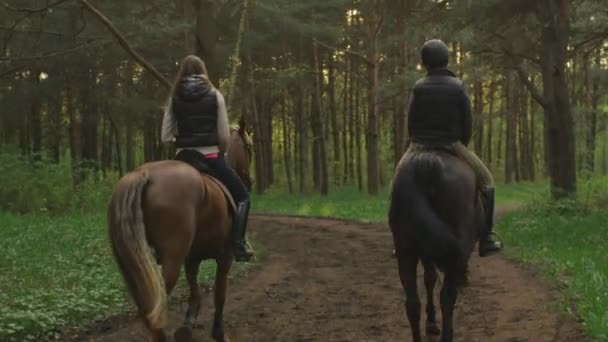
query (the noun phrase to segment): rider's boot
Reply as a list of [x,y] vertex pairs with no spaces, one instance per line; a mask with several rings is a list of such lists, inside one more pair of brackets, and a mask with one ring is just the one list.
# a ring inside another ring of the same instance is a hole
[[493,232],[494,204],[494,189],[490,189],[481,192],[485,210],[485,224],[480,236],[479,247],[479,255],[482,257],[489,256],[498,252],[503,248],[502,243],[498,240]]
[[254,253],[252,248],[245,239],[250,203],[249,199],[244,201],[239,203],[238,202],[233,224],[234,244],[233,249],[235,260],[238,262],[246,262],[250,260]]

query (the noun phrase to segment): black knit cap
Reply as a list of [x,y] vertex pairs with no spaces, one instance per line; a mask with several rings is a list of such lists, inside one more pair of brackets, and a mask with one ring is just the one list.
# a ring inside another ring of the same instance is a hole
[[423,65],[429,69],[440,68],[448,66],[449,55],[449,51],[447,45],[442,41],[438,39],[433,39],[428,41],[424,44],[422,49],[421,54]]

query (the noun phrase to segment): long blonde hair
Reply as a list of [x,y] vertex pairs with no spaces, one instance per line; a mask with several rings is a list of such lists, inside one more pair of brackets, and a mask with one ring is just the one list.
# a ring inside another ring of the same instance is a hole
[[209,78],[207,69],[205,64],[202,59],[197,56],[193,55],[189,55],[184,58],[180,64],[180,67],[172,85],[167,102],[167,106],[171,101],[172,97],[174,96],[177,89],[181,80],[187,77],[195,75],[203,75],[207,83],[213,88],[215,88]]

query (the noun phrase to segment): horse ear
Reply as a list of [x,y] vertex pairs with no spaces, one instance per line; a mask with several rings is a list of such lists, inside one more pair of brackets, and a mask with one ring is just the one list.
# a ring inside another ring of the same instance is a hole
[[246,121],[244,116],[241,116],[239,119],[238,123],[239,127],[239,133],[241,136],[245,136],[246,129],[247,127]]

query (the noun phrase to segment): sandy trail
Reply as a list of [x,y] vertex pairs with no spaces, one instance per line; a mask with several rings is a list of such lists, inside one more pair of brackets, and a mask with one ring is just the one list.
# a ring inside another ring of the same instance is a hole
[[[251,230],[269,253],[261,264],[230,281],[225,316],[227,335],[234,341],[411,341],[409,326],[405,315],[403,291],[398,279],[396,260],[391,257],[392,241],[387,225],[357,223],[341,221],[269,216],[256,216],[251,219]],[[581,325],[555,310],[555,291],[528,271],[500,256],[483,259],[473,256],[470,268],[470,284],[459,298],[455,315],[456,341],[590,341],[582,332]],[[145,341],[143,330],[134,317],[110,320],[77,339],[83,341]],[[204,295],[202,314],[195,329],[195,341],[211,341],[210,333],[213,308],[211,292]],[[173,300],[171,315],[173,324],[181,323],[185,311],[185,301]],[[419,289],[424,289],[421,278]],[[424,292],[420,293],[424,304]]]

